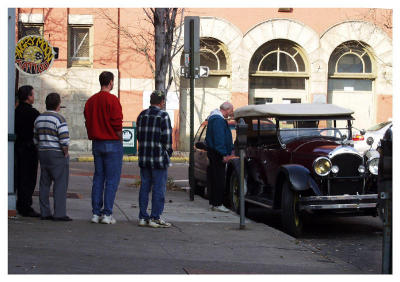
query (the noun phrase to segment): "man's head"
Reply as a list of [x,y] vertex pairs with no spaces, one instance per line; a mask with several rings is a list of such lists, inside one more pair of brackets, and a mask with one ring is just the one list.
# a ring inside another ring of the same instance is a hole
[[49,94],[48,94],[45,101],[47,111],[48,110],[55,111],[59,111],[60,109],[61,99],[59,94],[57,93],[51,93]]
[[114,77],[113,73],[107,71],[103,71],[99,76],[99,81],[102,89],[109,91],[110,91],[113,89],[114,81]]
[[163,91],[159,90],[154,90],[156,91],[153,91],[150,97],[150,104],[154,106],[160,106],[158,107],[163,108],[165,104],[165,95]]
[[222,114],[225,118],[232,117],[233,117],[233,110],[234,110],[233,106],[229,101],[228,103],[227,101],[222,104],[221,103],[220,110]]
[[21,86],[18,90],[18,92],[17,94],[19,102],[24,102],[29,104],[33,104],[34,102],[34,89],[32,86],[28,85],[23,85],[25,86]]

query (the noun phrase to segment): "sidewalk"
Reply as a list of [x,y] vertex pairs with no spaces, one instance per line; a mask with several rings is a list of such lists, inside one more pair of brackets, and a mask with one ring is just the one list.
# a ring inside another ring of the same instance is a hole
[[[239,230],[239,217],[232,212],[228,213],[211,212],[208,208],[208,201],[196,196],[194,201],[189,201],[188,191],[167,191],[164,218],[174,225],[169,229],[157,229],[137,226],[138,206],[138,189],[132,185],[134,178],[122,178],[114,208],[114,217],[118,220],[116,225],[93,224],[89,222],[91,215],[90,193],[92,176],[71,175],[69,193],[74,197],[67,200],[68,215],[74,219],[72,222],[62,222],[42,221],[40,219],[19,217],[8,219],[8,274],[240,274],[298,274],[302,273],[347,274],[360,272],[357,268],[340,260],[321,256],[317,250],[300,244],[296,239],[266,225],[247,221],[245,230]],[[34,209],[39,210],[38,197],[34,196]]]

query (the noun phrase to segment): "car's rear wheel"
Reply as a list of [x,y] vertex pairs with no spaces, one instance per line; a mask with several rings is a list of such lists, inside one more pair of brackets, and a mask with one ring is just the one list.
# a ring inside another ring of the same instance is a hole
[[282,199],[281,206],[282,210],[281,215],[281,221],[283,226],[287,233],[295,237],[301,236],[303,227],[303,222],[298,210],[298,205],[299,197],[298,193],[292,190],[290,182],[286,180],[283,185],[282,190]]

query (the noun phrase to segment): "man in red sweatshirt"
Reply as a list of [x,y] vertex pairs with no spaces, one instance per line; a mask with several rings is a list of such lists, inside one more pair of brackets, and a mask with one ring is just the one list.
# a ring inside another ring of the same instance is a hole
[[122,138],[122,121],[123,117],[121,104],[116,96],[109,93],[113,89],[114,81],[114,75],[110,72],[105,71],[100,74],[99,79],[101,87],[100,92],[89,98],[85,105],[84,114],[86,122],[85,121],[88,137],[92,142],[92,153],[94,157],[95,170],[93,178],[92,193],[92,211],[93,215],[91,221],[95,223],[115,224],[116,222],[112,215],[113,206],[120,179],[122,164],[123,151]]

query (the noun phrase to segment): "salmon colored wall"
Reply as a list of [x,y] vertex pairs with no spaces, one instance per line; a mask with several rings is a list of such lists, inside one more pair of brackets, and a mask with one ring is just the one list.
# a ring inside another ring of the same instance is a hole
[[[120,47],[120,62],[121,78],[128,78],[132,77],[139,78],[153,78],[154,76],[151,71],[148,60],[147,58],[136,51],[137,47],[143,47],[144,43],[143,39],[137,38],[132,39],[131,36],[139,34],[145,39],[150,41],[147,47],[151,56],[150,60],[154,67],[154,45],[152,35],[154,32],[154,27],[149,22],[141,8],[136,9],[120,9],[120,23],[122,28],[120,39],[121,42]],[[132,40],[136,40],[140,43],[136,46]]]
[[177,149],[179,146],[179,110],[174,110],[174,127],[172,131],[172,142],[173,150],[177,150]]
[[142,111],[143,107],[142,92],[140,91],[120,91],[120,102],[122,106],[123,114],[123,120],[126,121],[136,121],[138,114]]
[[378,95],[377,98],[377,120],[376,118],[377,123],[383,122],[388,120],[388,119],[393,117],[392,114],[393,109],[392,108],[392,96],[390,95]]
[[232,93],[231,103],[232,103],[235,109],[242,106],[248,105],[248,94],[247,92],[243,93],[235,92],[236,93]]
[[[293,8],[292,13],[278,12],[278,8],[204,8],[187,8],[185,11],[185,15],[199,16],[212,16],[225,19],[232,23],[244,33],[248,32],[252,28],[256,25],[265,21],[275,18],[287,18],[299,21],[314,29],[321,36],[327,29],[340,22],[351,20],[359,20],[372,21],[373,17],[371,13],[371,9],[365,8],[350,9],[348,8]],[[376,22],[387,32],[390,37],[393,37],[390,29],[385,28],[383,23],[385,21],[390,10],[386,9],[377,10]]]

